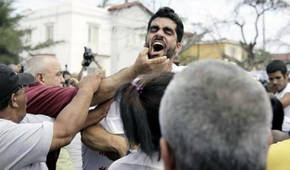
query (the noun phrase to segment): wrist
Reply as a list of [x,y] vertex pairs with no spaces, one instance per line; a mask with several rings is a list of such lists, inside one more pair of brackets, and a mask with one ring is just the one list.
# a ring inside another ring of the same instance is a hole
[[141,73],[140,68],[139,70],[138,66],[133,65],[133,66],[128,67],[128,71],[130,72],[133,79],[139,76]]
[[87,95],[93,95],[94,93],[93,89],[92,88],[82,87],[78,89],[78,92],[83,93]]

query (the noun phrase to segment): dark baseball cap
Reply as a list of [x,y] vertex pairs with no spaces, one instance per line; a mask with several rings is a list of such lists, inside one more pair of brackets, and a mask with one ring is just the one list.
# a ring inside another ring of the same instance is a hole
[[0,64],[0,101],[4,100],[17,90],[19,87],[29,85],[33,83],[34,83],[34,78],[31,74],[27,73],[20,73],[18,74],[14,72],[11,68],[6,65],[2,64]]

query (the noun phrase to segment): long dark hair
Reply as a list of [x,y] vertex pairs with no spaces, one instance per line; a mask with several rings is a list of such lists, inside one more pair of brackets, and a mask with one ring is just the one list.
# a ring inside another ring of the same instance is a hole
[[284,118],[284,110],[283,106],[280,101],[280,100],[275,97],[270,97],[272,108],[273,117],[272,122],[272,129],[275,130],[282,130],[282,126]]
[[125,134],[131,146],[139,145],[141,150],[145,153],[150,156],[155,152],[160,150],[159,142],[161,135],[159,123],[159,110],[160,102],[166,88],[170,81],[173,77],[174,73],[169,72],[156,75],[151,74],[145,76],[141,79],[137,81],[131,83],[127,83],[121,86],[117,91],[115,97],[120,106],[120,112],[124,128]]

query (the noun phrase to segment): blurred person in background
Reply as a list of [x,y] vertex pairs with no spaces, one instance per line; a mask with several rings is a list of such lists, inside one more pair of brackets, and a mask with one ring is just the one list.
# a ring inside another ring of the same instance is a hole
[[283,61],[279,60],[274,60],[268,64],[266,68],[266,71],[268,75],[269,79],[269,85],[271,88],[275,93],[274,94],[280,101],[283,106],[284,110],[284,118],[282,126],[282,130],[285,132],[289,132],[290,130],[290,86],[288,83],[288,74],[286,65]]

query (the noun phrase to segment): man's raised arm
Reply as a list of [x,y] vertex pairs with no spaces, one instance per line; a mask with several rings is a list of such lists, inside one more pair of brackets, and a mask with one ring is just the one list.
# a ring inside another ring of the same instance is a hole
[[170,66],[170,61],[165,56],[151,59],[148,59],[148,48],[144,48],[144,50],[143,51],[139,53],[138,57],[133,65],[125,69],[124,69],[117,73],[102,80],[98,91],[95,93],[92,101],[91,106],[99,104],[113,97],[114,94],[116,89],[123,83],[131,81],[140,75],[152,72],[160,72],[167,71]]
[[79,89],[76,95],[73,99],[59,114],[56,118],[53,128],[53,137],[50,149],[50,151],[57,149],[70,143],[75,134],[82,129],[86,120],[88,114],[89,104],[93,96],[93,93],[97,91],[99,84],[101,80],[101,72],[96,74],[88,75],[81,80],[79,84]]

